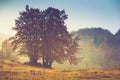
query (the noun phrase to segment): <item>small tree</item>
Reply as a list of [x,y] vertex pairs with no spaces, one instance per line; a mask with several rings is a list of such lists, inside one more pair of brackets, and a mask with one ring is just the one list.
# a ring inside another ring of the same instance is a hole
[[4,56],[6,59],[17,61],[18,58],[17,57],[14,53],[14,51],[12,49],[8,40],[6,40],[2,42],[1,51],[0,51]]

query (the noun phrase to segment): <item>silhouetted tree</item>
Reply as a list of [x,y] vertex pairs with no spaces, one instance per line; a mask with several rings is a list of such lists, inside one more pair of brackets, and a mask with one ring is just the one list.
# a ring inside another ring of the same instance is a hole
[[48,67],[50,68],[54,60],[55,61],[59,63],[62,63],[67,60],[72,64],[77,64],[77,62],[78,58],[75,57],[75,53],[77,53],[78,49],[77,39],[78,41],[79,39],[78,37],[74,39],[72,39],[72,35],[70,35],[69,31],[68,33],[65,23],[66,18],[67,20],[67,15],[66,15],[64,10],[61,11],[57,9],[49,7],[48,9],[47,9],[43,12],[44,16],[44,28],[43,35],[44,33],[42,40],[42,56],[43,66]]
[[37,60],[41,58],[42,58],[42,63],[44,67],[46,67],[50,68],[51,67],[53,62],[55,61],[59,63],[64,63],[62,62],[67,60],[72,64],[77,64],[78,60],[78,58],[76,58],[75,53],[77,53],[79,49],[78,47],[77,40],[79,40],[79,37],[77,37],[73,39],[71,34],[68,32],[65,23],[66,18],[67,20],[67,15],[66,15],[64,10],[61,11],[57,9],[49,7],[49,8],[43,11],[38,10],[40,9],[36,9],[30,8],[29,10],[29,6],[26,6],[26,11],[20,12],[20,17],[18,17],[16,21],[15,20],[16,26],[12,29],[18,32],[16,34],[12,39],[13,40],[12,43],[14,47],[14,49],[18,49],[20,50],[20,54],[25,55],[27,55],[30,59],[30,63],[34,65],[37,64]]
[[35,65],[36,63],[37,65],[37,61],[40,57],[39,52],[40,54],[39,50],[41,41],[41,24],[42,26],[41,17],[41,11],[38,9],[29,8],[28,4],[26,7],[26,11],[25,11],[20,12],[19,16],[20,15],[15,21],[15,27],[13,27],[13,31],[14,30],[17,32],[15,36],[15,37],[12,38],[13,42],[12,40],[12,45],[14,46],[14,50],[15,49],[19,48],[20,55],[27,55],[30,59],[30,63]]

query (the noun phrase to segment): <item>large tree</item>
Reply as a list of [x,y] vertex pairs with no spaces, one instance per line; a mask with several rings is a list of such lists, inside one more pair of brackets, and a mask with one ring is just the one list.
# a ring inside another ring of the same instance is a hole
[[18,33],[16,33],[15,37],[12,38],[13,42],[12,40],[12,45],[15,47],[13,48],[18,50],[19,47],[20,56],[21,55],[27,55],[30,59],[30,63],[34,65],[37,64],[37,60],[40,58],[40,54],[39,56],[40,50],[39,52],[40,45],[39,45],[41,42],[41,33],[40,33],[42,29],[41,28],[42,23],[41,21],[41,17],[42,19],[41,14],[42,12],[38,9],[29,8],[28,4],[26,7],[26,11],[25,11],[20,12],[19,16],[20,15],[15,21],[15,27],[13,27],[13,31],[14,30]]
[[44,24],[45,28],[43,32],[44,35],[42,39],[42,57],[43,65],[46,67],[51,67],[51,66],[54,60],[55,61],[59,63],[62,63],[67,60],[72,64],[76,64],[78,60],[78,58],[76,58],[75,53],[77,53],[79,49],[78,47],[77,40],[79,40],[79,37],[77,37],[73,39],[71,34],[68,32],[65,24],[65,20],[68,18],[64,10],[61,11],[57,9],[49,7],[50,8],[46,9],[43,13],[44,13]]
[[79,40],[79,37],[77,37],[73,39],[71,34],[68,32],[65,23],[66,18],[67,20],[67,16],[64,10],[61,10],[61,11],[57,9],[49,7],[49,8],[43,11],[41,11],[38,9],[28,8],[30,7],[26,6],[26,11],[20,12],[20,15],[15,22],[16,23],[14,28],[13,29],[18,32],[16,34],[12,39],[13,40],[12,43],[13,44],[15,49],[19,49],[21,54],[27,55],[30,59],[30,63],[34,65],[37,64],[37,60],[40,59],[42,59],[42,65],[45,67],[51,67],[53,62],[55,61],[59,63],[62,63],[67,60],[72,64],[77,64],[78,58],[76,58],[75,53],[77,53],[79,49],[78,47],[77,40]]

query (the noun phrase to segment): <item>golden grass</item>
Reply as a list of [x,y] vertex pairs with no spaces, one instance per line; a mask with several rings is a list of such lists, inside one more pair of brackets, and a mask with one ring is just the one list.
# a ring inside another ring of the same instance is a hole
[[65,70],[59,70],[49,69],[31,66],[24,65],[16,63],[8,62],[5,63],[1,65],[0,66],[0,80],[120,80],[120,71],[118,70],[112,70],[108,71],[106,70],[107,71],[103,70],[73,70],[71,71],[67,70],[69,71]]

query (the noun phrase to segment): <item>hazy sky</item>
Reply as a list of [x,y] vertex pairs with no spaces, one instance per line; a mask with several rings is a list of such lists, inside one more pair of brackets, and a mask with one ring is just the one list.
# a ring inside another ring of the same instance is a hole
[[10,34],[14,35],[14,31],[12,30],[11,30],[15,23],[15,19],[19,16],[19,11],[25,10],[24,9],[26,4],[28,4],[30,7],[42,9],[42,10],[48,8],[49,6],[54,7],[60,9],[60,10],[65,9],[66,13],[68,14],[68,18],[69,18],[66,22],[67,26],[69,31],[76,30],[81,29],[79,28],[94,27],[102,27],[102,28],[110,30],[112,33],[116,33],[117,31],[120,27],[120,0],[0,0],[0,31],[1,33]]

